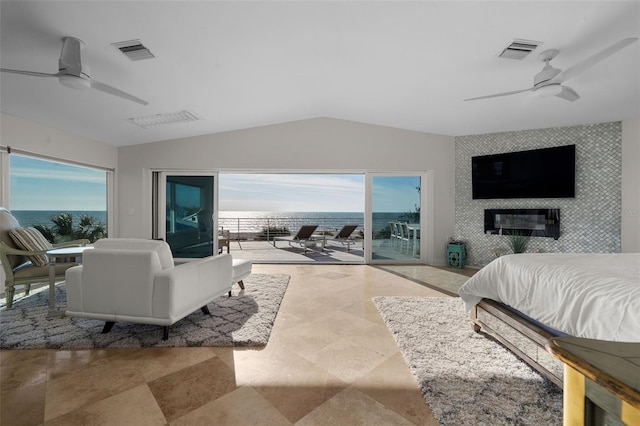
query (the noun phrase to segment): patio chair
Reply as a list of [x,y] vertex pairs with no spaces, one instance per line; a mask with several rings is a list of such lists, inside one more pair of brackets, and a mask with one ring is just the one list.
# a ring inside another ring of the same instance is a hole
[[359,225],[345,225],[332,239],[328,239],[327,242],[337,242],[347,247],[347,251],[350,251],[350,245],[357,243],[351,236],[351,235]]
[[390,245],[393,249],[397,245],[398,241],[400,238],[398,227],[398,223],[395,221],[391,221],[389,222],[390,234]]
[[317,246],[318,241],[321,241],[322,250],[324,250],[324,246],[325,240],[324,236],[320,237],[314,237],[313,234],[317,229],[318,225],[303,225],[294,236],[280,237],[273,237],[273,244],[277,249],[276,241],[287,241],[291,247],[294,243],[298,244],[304,248],[304,252],[306,253],[309,247],[313,247]]
[[409,232],[407,222],[398,222],[397,227],[398,225],[399,237],[399,249],[402,254],[403,250],[403,247],[406,246],[406,253],[408,254],[411,247],[412,243]]
[[[56,248],[75,246],[83,246],[89,243],[87,239],[76,240],[58,244],[50,244],[35,228],[23,228],[9,210],[0,206],[0,259],[5,277],[6,309],[12,308],[15,291],[15,286],[24,285],[24,294],[29,295],[31,284],[42,283],[48,283],[50,279],[49,275],[50,271],[45,251]],[[64,281],[66,270],[78,264],[75,262],[68,262],[64,263],[55,263],[54,278],[55,282]],[[19,245],[10,235],[12,231],[22,233],[26,232],[30,234],[29,239],[23,239]]]

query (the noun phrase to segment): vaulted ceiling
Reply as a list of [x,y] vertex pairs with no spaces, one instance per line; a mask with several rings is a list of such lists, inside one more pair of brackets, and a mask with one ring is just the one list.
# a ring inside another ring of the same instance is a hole
[[[467,98],[528,88],[544,65],[537,56],[547,48],[560,50],[551,64],[564,70],[626,37],[640,37],[640,2],[458,1],[305,2],[125,1],[1,1],[0,40],[0,66],[4,68],[56,73],[64,36],[74,36],[85,42],[81,60],[91,66],[91,78],[118,88],[150,102],[145,106],[94,90],[76,90],[60,85],[56,79],[2,73],[0,79],[0,107],[3,112],[118,146],[213,133],[316,117],[330,117],[446,135],[461,135],[614,121],[640,115],[640,42],[636,42],[564,83],[581,95],[575,103],[556,97],[540,97],[531,92],[477,101],[463,101]],[[185,110],[195,114],[200,120],[146,129],[131,123],[130,118],[173,113]],[[502,59],[497,55],[516,38],[543,43],[522,60]],[[154,54],[154,59],[131,61],[111,44],[118,42],[138,39]]]

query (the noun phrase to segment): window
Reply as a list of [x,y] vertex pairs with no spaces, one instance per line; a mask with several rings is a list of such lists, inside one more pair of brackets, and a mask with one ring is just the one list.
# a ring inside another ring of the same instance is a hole
[[111,172],[98,169],[20,155],[12,153],[9,157],[9,207],[22,226],[44,227],[52,231],[52,236],[58,240],[86,238],[94,241],[107,235],[108,209],[108,184]]

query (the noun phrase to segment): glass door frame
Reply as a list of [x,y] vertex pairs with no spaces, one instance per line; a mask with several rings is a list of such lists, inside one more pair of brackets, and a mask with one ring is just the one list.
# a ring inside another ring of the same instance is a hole
[[369,172],[365,173],[365,211],[364,220],[366,232],[365,237],[365,264],[398,264],[398,259],[373,259],[373,182],[374,177],[390,177],[419,176],[421,181],[420,190],[420,233],[419,258],[412,258],[401,261],[402,263],[411,264],[427,264],[428,256],[433,248],[433,181],[432,177],[433,173],[429,171],[400,171],[396,172]]
[[[212,232],[213,250],[213,254],[218,254],[218,240],[217,236],[218,222],[218,208],[219,204],[218,199],[218,192],[219,173],[211,171],[177,170],[155,170],[152,172],[157,173],[157,180],[155,183],[155,204],[152,208],[156,221],[152,235],[155,238],[163,238],[166,242],[166,210],[167,196],[166,191],[167,177],[172,176],[188,176],[213,177],[213,192],[212,196],[213,204],[213,212],[212,216],[213,222]],[[198,258],[174,258],[178,261],[193,261],[198,260]]]

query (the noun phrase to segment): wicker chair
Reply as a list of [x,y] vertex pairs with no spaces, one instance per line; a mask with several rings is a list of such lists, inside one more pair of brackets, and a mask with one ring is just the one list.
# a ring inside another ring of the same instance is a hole
[[[17,220],[7,209],[0,207],[0,260],[5,276],[5,287],[6,303],[7,309],[12,307],[14,294],[16,285],[24,285],[25,296],[29,294],[31,284],[38,283],[49,283],[49,266],[36,266],[32,264],[27,257],[31,255],[44,254],[44,251],[26,251],[19,248],[8,233],[13,229],[22,228]],[[56,263],[55,268],[55,281],[64,281],[66,270],[72,266],[76,265],[76,263]],[[74,246],[82,246],[88,244],[89,240],[76,240],[58,244],[51,244],[54,248]]]

